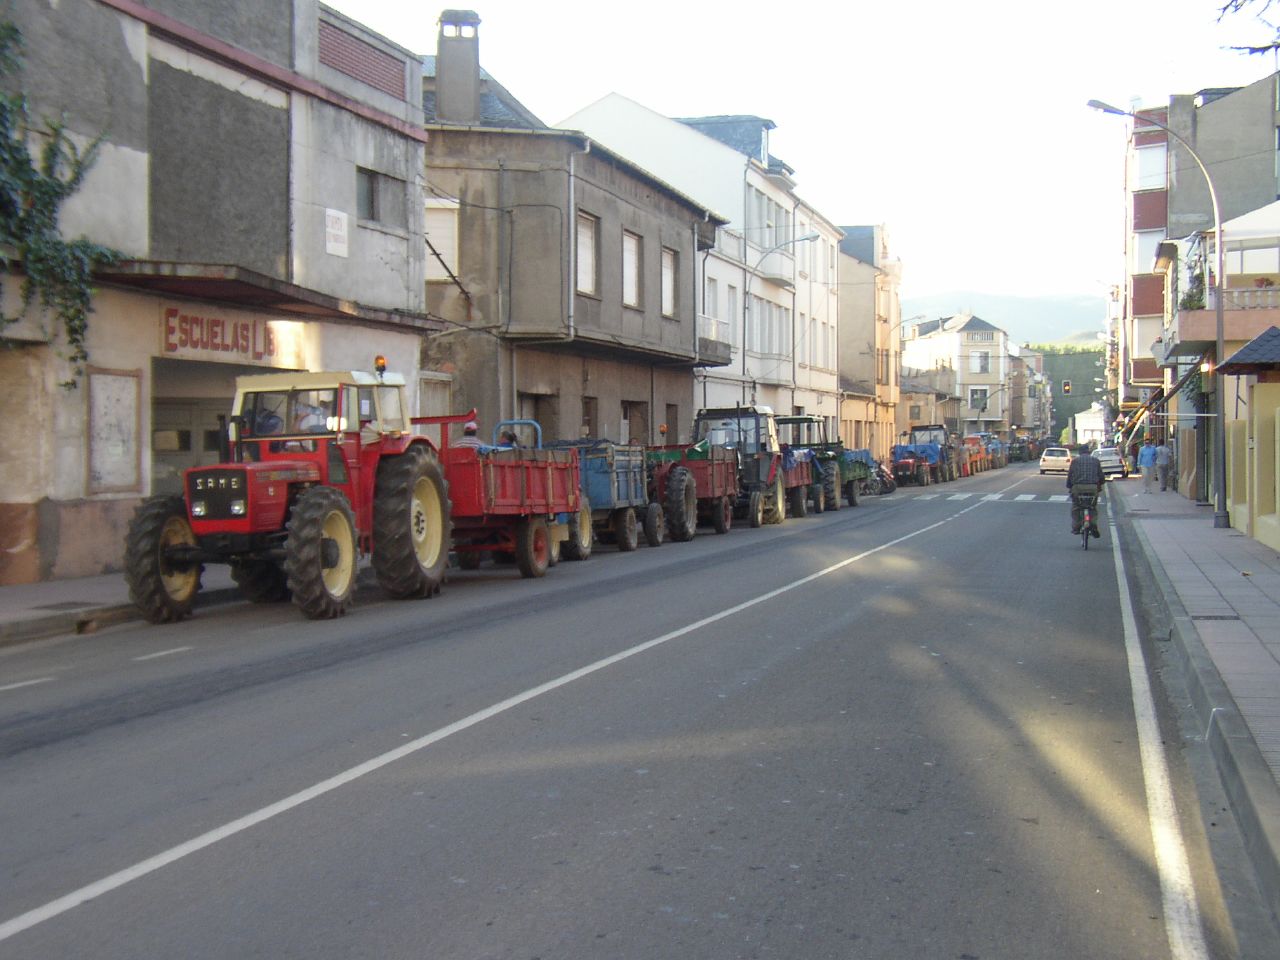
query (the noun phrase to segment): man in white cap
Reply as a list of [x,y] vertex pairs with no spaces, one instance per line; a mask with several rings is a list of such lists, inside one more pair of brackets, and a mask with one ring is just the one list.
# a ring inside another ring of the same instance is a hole
[[478,423],[474,421],[467,421],[463,428],[463,436],[452,445],[459,447],[467,447],[480,448],[484,446],[478,435]]

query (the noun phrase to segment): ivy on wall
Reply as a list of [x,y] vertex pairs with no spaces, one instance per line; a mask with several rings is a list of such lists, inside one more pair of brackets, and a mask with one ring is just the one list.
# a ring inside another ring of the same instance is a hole
[[[91,278],[95,268],[117,262],[119,253],[83,238],[67,241],[60,236],[58,224],[61,204],[78,190],[98,153],[100,138],[81,151],[68,136],[62,123],[45,119],[39,130],[33,130],[26,96],[21,90],[11,91],[11,81],[21,70],[22,36],[15,24],[0,21],[0,279],[0,291],[16,263],[22,264],[22,310],[13,318],[0,313],[0,337],[34,302],[49,310],[63,329],[74,374],[63,386],[76,387],[88,358],[86,343],[92,291]],[[41,140],[37,161],[32,155],[32,141]]]

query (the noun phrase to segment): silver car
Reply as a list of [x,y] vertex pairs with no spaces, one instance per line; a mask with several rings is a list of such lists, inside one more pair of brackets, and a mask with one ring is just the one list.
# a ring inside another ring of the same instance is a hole
[[1125,477],[1128,473],[1126,461],[1117,447],[1100,447],[1095,451],[1094,456],[1101,464],[1104,475],[1108,477],[1115,476]]

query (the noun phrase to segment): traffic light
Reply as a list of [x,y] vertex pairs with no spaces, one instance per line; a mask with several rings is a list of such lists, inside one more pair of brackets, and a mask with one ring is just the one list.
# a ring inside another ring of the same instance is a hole
[[1065,395],[1071,393],[1072,387],[1070,380],[1062,380],[1062,393]]

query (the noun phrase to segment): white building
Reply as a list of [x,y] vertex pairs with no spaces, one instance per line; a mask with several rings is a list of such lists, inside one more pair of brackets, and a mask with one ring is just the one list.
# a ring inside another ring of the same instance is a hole
[[618,94],[611,94],[563,120],[559,126],[581,130],[729,220],[706,261],[699,313],[700,335],[729,345],[732,363],[699,372],[695,402],[705,407],[756,403],[769,405],[779,412],[803,412],[825,417],[832,437],[838,429],[837,332],[838,316],[837,247],[842,231],[796,195],[790,167],[768,153],[770,121],[753,115],[672,119]]

